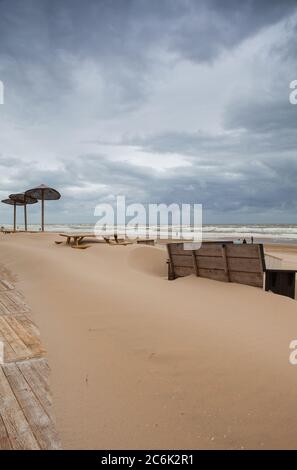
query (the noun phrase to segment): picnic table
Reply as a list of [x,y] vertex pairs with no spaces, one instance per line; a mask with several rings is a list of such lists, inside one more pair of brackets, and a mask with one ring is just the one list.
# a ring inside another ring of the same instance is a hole
[[62,237],[66,237],[66,243],[70,245],[73,238],[73,242],[76,246],[79,244],[86,238],[96,238],[96,235],[93,233],[60,233],[59,235]]
[[[73,240],[74,245],[77,246],[86,238],[97,238],[97,235],[93,233],[60,233],[59,235],[66,238],[66,244],[70,245],[72,240]],[[112,237],[116,243],[119,243],[118,235],[116,234],[115,233]],[[107,237],[103,237],[103,238],[106,243],[110,243],[111,237],[109,236],[105,236]]]

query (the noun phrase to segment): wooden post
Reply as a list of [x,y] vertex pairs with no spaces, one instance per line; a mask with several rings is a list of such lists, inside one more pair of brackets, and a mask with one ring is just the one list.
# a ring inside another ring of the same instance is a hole
[[229,273],[228,262],[226,252],[226,247],[223,243],[222,248],[222,255],[224,262],[224,270],[226,274],[227,278],[227,281],[230,282],[230,277]]
[[167,244],[167,249],[169,258],[168,265],[168,280],[174,280],[175,278],[174,266],[171,253],[170,244]]
[[14,200],[14,233],[16,230],[16,203]]
[[43,233],[44,230],[44,192],[42,189],[41,209],[41,227]]
[[24,219],[25,231],[27,231],[27,207],[26,200],[25,198],[24,207]]
[[199,275],[199,269],[198,262],[195,252],[195,250],[192,250],[192,254],[194,267],[195,273],[198,278]]

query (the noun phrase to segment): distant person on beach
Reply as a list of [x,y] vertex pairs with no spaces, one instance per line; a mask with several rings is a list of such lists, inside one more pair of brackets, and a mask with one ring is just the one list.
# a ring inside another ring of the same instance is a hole
[[252,245],[254,242],[254,238],[255,237],[251,236],[251,241]]
[[244,238],[242,243],[245,244],[247,243],[246,239]]

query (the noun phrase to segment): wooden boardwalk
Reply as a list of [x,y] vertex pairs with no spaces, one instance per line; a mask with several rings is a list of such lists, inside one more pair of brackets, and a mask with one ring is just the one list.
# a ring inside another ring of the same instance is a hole
[[1,360],[0,367],[0,450],[16,449],[31,450],[61,449],[53,415],[49,382],[49,369],[44,350],[41,343],[38,329],[29,316],[29,309],[22,295],[16,290],[12,284],[5,280],[0,280],[0,356]]

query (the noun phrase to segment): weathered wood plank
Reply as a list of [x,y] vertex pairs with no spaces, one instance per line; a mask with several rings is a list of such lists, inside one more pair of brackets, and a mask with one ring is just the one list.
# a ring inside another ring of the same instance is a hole
[[229,257],[250,258],[255,258],[259,259],[259,245],[257,244],[238,244],[240,245],[232,244],[226,244],[226,252],[229,259]]
[[143,240],[137,240],[137,244],[143,244],[151,246],[154,246],[155,244],[155,240],[153,239],[145,239]]
[[0,335],[3,339],[4,345],[4,357],[6,351],[5,351],[7,344],[11,347],[15,354],[15,357],[11,357],[10,360],[24,359],[30,357],[30,351],[16,333],[9,325],[6,320],[6,317],[1,316],[0,319]]
[[185,251],[187,250],[184,250],[183,243],[169,243],[171,244],[167,244],[167,247],[170,252],[172,255],[177,254],[185,254]]
[[241,272],[258,273],[263,271],[261,269],[260,271],[259,259],[253,258],[238,258],[228,257],[228,262],[229,270],[232,271]]
[[15,289],[10,291],[1,292],[0,299],[0,314],[3,315],[25,313],[29,311],[29,309],[20,293],[18,293]]
[[42,405],[45,410],[50,417],[53,418],[52,413],[52,404],[51,395],[47,378],[44,376],[44,372],[34,365],[39,362],[45,359],[20,362],[16,363],[16,365],[21,372]]
[[167,251],[169,259],[168,266],[168,280],[174,280],[176,276],[175,275],[175,269],[172,256],[172,248],[170,244],[167,244]]
[[58,449],[59,447],[57,440],[57,435],[53,424],[50,418],[43,408],[33,391],[19,369],[15,364],[3,365],[3,369],[8,382],[13,390],[21,409],[24,414],[37,441],[41,449]]
[[0,450],[11,450],[11,445],[3,420],[1,416],[1,411],[0,414]]
[[176,277],[182,277],[187,276],[194,273],[193,267],[183,267],[175,266],[174,269],[174,273]]
[[11,290],[15,288],[14,287],[9,281],[4,280],[0,280],[0,292],[3,291]]
[[222,255],[224,266],[224,271],[226,275],[228,281],[230,282],[229,269],[230,269],[229,262],[226,251],[226,246],[224,245],[223,244],[221,249],[222,251]]
[[191,253],[193,262],[194,270],[194,271],[197,277],[198,275],[199,277],[199,268],[198,257],[197,259],[194,249]]
[[25,314],[18,314],[17,317],[18,321],[23,325],[23,327],[27,329],[28,333],[39,338],[40,338],[40,334],[39,330],[33,321]]
[[263,280],[264,278],[263,273],[254,273],[238,272],[234,272],[230,271],[229,276],[230,274],[230,281],[233,282],[237,283],[244,284],[256,287],[263,287]]
[[211,256],[220,257],[222,256],[221,247],[222,249],[222,244],[215,244],[217,243],[209,244],[205,244],[203,243],[200,249],[194,251],[196,252],[196,256],[202,257],[206,256],[207,257],[213,257]]
[[198,258],[198,261],[200,268],[209,269],[217,269],[224,270],[225,266],[224,260],[222,256],[222,248],[220,248],[220,256],[218,257],[213,256],[209,257],[205,256],[201,256],[201,257],[196,254],[196,258]]
[[23,312],[27,312],[30,310],[28,306],[22,293],[21,293],[15,289],[14,290],[7,292],[6,295],[16,306],[18,308]]
[[[221,256],[221,248],[222,244],[220,243],[213,243],[203,242],[201,246],[198,250],[195,250],[195,253],[199,256]],[[190,254],[192,250],[184,250],[184,243],[171,243],[166,246],[170,246],[170,250],[172,255],[176,255],[180,254],[184,255],[188,253]]]
[[224,270],[208,269],[204,269],[200,268],[199,271],[199,276],[201,277],[215,280],[220,281],[228,282],[228,278],[227,274]]
[[9,384],[5,375],[2,367],[0,367],[0,413],[10,441],[11,447],[17,450],[38,450],[40,447],[34,435],[24,414],[19,405],[10,385]]
[[191,250],[190,252],[189,250],[188,254],[183,255],[181,254],[173,254],[172,257],[172,261],[174,264],[174,266],[178,266],[183,267],[181,266],[188,267],[192,267],[194,271],[193,263],[193,259]]
[[30,353],[30,357],[36,357],[36,356],[40,357],[44,355],[46,351],[42,346],[41,342],[39,337],[30,333],[29,329],[25,327],[29,324],[27,323],[32,323],[28,318],[25,326],[19,319],[18,316],[6,316],[5,319],[6,323],[11,327],[19,338],[25,345]]

